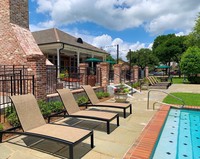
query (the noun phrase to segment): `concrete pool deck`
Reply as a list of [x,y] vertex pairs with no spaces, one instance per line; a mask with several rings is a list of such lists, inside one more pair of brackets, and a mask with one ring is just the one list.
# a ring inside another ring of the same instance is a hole
[[[83,143],[77,146],[75,150],[75,158],[94,159],[119,159],[127,157],[127,152],[130,153],[131,149],[135,142],[142,133],[145,127],[153,117],[157,111],[152,109],[147,110],[147,95],[148,91],[142,91],[141,94],[137,93],[132,95],[134,97],[129,99],[133,106],[133,114],[128,116],[125,120],[121,115],[120,120],[120,126],[116,128],[114,124],[112,127],[114,131],[107,135],[105,129],[106,125],[99,122],[97,122],[74,120],[75,121],[70,120],[66,122],[65,120],[59,121],[66,124],[72,124],[77,123],[76,126],[83,126],[87,125],[88,128],[94,129],[95,147],[91,150],[88,145]],[[0,144],[0,159],[38,159],[52,159],[61,158],[61,156],[66,156],[66,148],[62,145],[58,143],[47,141],[43,141],[36,145],[32,146],[31,145],[32,142],[38,140],[34,138],[27,138],[23,136],[20,136],[4,142]],[[169,92],[185,92],[200,93],[200,85],[173,84],[169,89],[163,91]],[[150,98],[150,104],[151,108],[155,101],[162,101],[166,94],[158,92],[152,92]],[[86,143],[89,143],[89,140],[86,140]],[[112,110],[108,108],[107,111]],[[31,148],[27,147],[28,144]],[[113,102],[112,98],[110,101]],[[113,120],[113,125],[115,122]],[[56,154],[60,155],[59,157]]]

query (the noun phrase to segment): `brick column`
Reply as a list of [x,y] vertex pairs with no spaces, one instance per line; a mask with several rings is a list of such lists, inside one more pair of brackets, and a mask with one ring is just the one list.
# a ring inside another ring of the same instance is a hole
[[107,86],[109,83],[109,79],[108,81],[109,77],[109,64],[106,62],[102,62],[100,63],[101,73],[101,83],[103,88],[104,86],[104,91],[107,91]]
[[136,82],[138,81],[139,71],[139,67],[137,66],[133,66],[133,81]]
[[149,75],[149,67],[147,67],[149,66],[145,67],[145,77],[148,77]]
[[81,80],[80,84],[83,85],[87,84],[86,83],[86,77],[87,73],[88,63],[80,63],[79,66],[81,76],[80,79],[81,77],[80,81]]
[[33,74],[34,74],[35,82],[35,96],[37,99],[41,99],[46,100],[46,80],[47,82],[46,75],[46,60],[45,56],[41,55],[31,55],[27,57],[27,62],[30,67]]
[[118,84],[121,83],[121,64],[115,64],[114,67],[114,84]]

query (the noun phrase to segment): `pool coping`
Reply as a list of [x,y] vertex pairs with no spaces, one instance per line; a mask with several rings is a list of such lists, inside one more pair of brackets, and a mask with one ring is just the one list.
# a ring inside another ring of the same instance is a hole
[[[171,106],[167,105],[162,105],[158,111],[157,111],[148,124],[144,129],[139,137],[136,141],[131,147],[126,154],[125,153],[124,159],[148,159],[150,158],[155,145],[162,129],[163,125],[165,121]],[[200,108],[196,106],[186,106],[183,108],[190,109],[197,109],[199,110]]]

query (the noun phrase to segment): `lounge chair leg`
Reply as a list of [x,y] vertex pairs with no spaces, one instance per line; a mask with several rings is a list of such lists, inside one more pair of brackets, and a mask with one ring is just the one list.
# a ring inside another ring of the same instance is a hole
[[0,133],[0,143],[2,143],[3,137],[3,133],[1,131]]
[[130,114],[132,114],[132,104],[130,104]]
[[126,108],[123,109],[124,117],[125,119],[126,117]]
[[117,117],[117,126],[119,126],[119,114]]
[[50,117],[48,117],[48,123],[50,123]]
[[107,121],[107,134],[110,134],[110,123],[111,122]]
[[94,148],[94,135],[92,131],[91,140],[91,148]]
[[70,145],[69,148],[69,159],[73,159],[74,158],[73,153],[73,145]]

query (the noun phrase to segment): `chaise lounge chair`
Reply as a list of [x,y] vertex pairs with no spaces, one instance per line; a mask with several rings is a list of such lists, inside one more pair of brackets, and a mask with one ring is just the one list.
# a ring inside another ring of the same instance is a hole
[[0,142],[2,142],[2,138],[3,134],[17,134],[31,136],[37,137],[63,143],[69,146],[69,158],[72,159],[74,158],[74,152],[73,154],[74,146],[76,145],[84,140],[89,137],[91,137],[91,148],[95,147],[94,146],[93,131],[86,130],[78,128],[70,127],[65,125],[51,124],[46,124],[46,123],[40,111],[39,107],[35,98],[32,94],[28,94],[26,95],[12,96],[10,97],[13,103],[18,116],[19,121],[20,121],[23,132],[11,131],[7,130],[3,131],[0,131]]
[[149,88],[154,89],[168,89],[169,85],[170,87],[169,83],[161,83],[157,82],[150,76],[148,77],[146,77],[150,85]]
[[129,103],[118,103],[100,102],[95,93],[93,89],[90,85],[83,85],[82,87],[85,91],[91,103],[91,106],[100,107],[107,107],[114,108],[123,109],[123,115],[125,119],[126,117],[126,109],[130,108],[130,114],[132,114],[132,105]]
[[111,113],[100,111],[84,110],[80,110],[80,109],[73,96],[73,95],[69,89],[63,88],[65,89],[57,89],[57,91],[60,96],[61,100],[63,103],[67,113],[68,114],[64,117],[70,117],[83,118],[96,120],[105,121],[107,124],[107,134],[110,134],[110,122],[116,118],[117,120],[117,126],[119,126],[119,114],[115,113]]
[[165,82],[160,82],[157,77],[153,76],[149,76],[152,80],[153,82],[157,84],[170,86],[171,84],[172,83],[167,81]]

